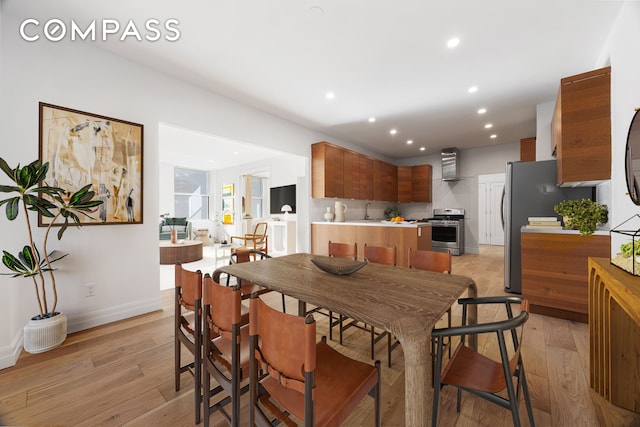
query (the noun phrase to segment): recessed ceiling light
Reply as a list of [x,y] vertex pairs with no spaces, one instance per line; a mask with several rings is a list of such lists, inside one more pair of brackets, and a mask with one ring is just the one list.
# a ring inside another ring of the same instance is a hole
[[420,147],[420,151],[424,151],[427,149],[424,147]]
[[490,123],[486,123],[488,124],[484,124],[486,125],[484,126],[486,130],[487,129],[492,128],[494,126]]
[[326,96],[327,99],[333,99],[335,98],[335,94],[332,92],[327,92],[325,96]]
[[479,114],[485,114],[487,111],[487,109],[485,108],[481,108],[476,112]]
[[309,13],[313,18],[317,18],[321,17],[324,13],[323,9],[321,7],[317,6],[313,6],[309,8]]
[[453,48],[459,45],[460,41],[460,39],[456,37],[455,37],[448,40],[447,45],[448,48]]
[[407,140],[406,143],[410,145],[413,144],[413,140]]
[[391,135],[393,135],[397,134],[397,129],[391,129],[390,132]]
[[234,155],[238,155],[240,153],[238,151],[234,151],[233,153]]
[[474,93],[478,91],[478,87],[477,86],[473,86],[468,89],[469,94],[470,93]]
[[370,117],[368,120],[368,122],[372,123],[376,121],[376,118],[374,117]]
[[490,138],[493,139],[497,138],[497,134],[494,134],[490,135]]

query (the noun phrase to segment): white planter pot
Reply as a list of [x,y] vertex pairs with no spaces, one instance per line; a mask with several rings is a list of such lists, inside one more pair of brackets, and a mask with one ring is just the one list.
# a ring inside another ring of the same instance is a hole
[[39,320],[30,319],[24,328],[23,344],[25,351],[33,354],[45,352],[59,346],[65,341],[67,334],[67,318],[65,314],[60,313],[52,317]]

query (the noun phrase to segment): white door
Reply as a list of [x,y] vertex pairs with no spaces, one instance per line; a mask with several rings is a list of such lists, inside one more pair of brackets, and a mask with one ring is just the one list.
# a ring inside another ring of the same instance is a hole
[[479,222],[478,238],[479,244],[500,245],[504,245],[504,232],[501,221],[501,201],[505,178],[505,174],[501,173],[500,174],[478,175],[478,190],[479,210],[478,208]]

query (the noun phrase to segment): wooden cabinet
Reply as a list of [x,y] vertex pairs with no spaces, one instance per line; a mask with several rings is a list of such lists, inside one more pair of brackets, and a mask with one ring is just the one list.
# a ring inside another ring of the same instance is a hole
[[398,202],[411,202],[413,197],[412,190],[413,185],[412,184],[412,166],[399,166],[397,169],[398,193]]
[[432,172],[431,164],[407,167],[399,167],[332,144],[327,142],[319,142],[312,145],[312,198],[340,198],[362,200],[370,200],[396,202],[431,202]]
[[324,142],[320,142],[312,145],[312,197],[315,198],[335,197],[340,198],[344,197],[343,171],[344,163],[344,152],[341,148]]
[[600,235],[582,236],[576,233],[521,232],[521,247],[522,295],[529,299],[532,313],[536,313],[584,322],[587,322],[588,302],[588,276],[587,272],[588,256],[608,257],[610,248],[610,235]]
[[408,249],[431,250],[432,244],[431,225],[427,224],[415,227],[360,225],[325,223],[313,223],[311,227],[311,253],[321,255],[328,255],[328,241],[348,243],[357,243],[359,260],[364,260],[364,245],[396,246],[397,254],[397,266],[408,267]]
[[354,152],[345,150],[343,153],[344,158],[343,163],[343,181],[344,191],[342,197],[350,199],[360,199],[360,155]]
[[611,403],[640,414],[640,278],[632,275],[611,264],[608,258],[589,258],[588,264],[589,284],[589,355],[590,383],[592,388]]
[[520,140],[520,161],[529,162],[536,161],[536,137],[532,137],[530,138],[524,138]]
[[412,202],[431,202],[432,198],[432,168],[430,164],[412,166]]
[[596,70],[562,79],[557,97],[552,124],[552,149],[556,153],[558,169],[558,185],[568,185],[579,183],[590,185],[611,178],[611,137],[610,66]]
[[397,176],[398,202],[430,202],[432,198],[431,196],[432,168],[429,164],[414,166],[401,166],[397,168]]
[[374,195],[373,187],[373,168],[374,160],[371,158],[361,155],[360,154],[359,161],[359,174],[360,184],[359,188],[360,192],[360,199],[365,200],[374,200],[373,193]]
[[390,201],[395,202],[398,198],[398,190],[397,186],[398,182],[397,175],[397,166],[378,160],[374,160],[373,169],[373,178],[374,186],[373,190],[374,196],[374,200],[383,201]]

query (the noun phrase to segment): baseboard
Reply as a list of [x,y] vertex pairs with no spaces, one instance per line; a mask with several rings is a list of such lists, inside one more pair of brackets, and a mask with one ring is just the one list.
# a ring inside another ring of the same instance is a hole
[[122,305],[114,307],[76,315],[67,313],[68,319],[68,333],[72,333],[128,318],[162,309],[162,301],[160,296]]
[[16,336],[15,336],[11,345],[0,348],[0,370],[11,367],[15,365],[22,351],[23,345],[23,338],[22,329]]

